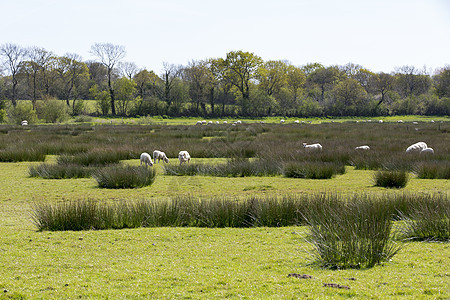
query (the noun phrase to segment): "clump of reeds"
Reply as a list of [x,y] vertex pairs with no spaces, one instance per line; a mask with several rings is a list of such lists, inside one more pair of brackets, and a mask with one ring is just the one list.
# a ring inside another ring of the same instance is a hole
[[291,162],[285,164],[283,172],[286,177],[296,178],[319,179],[328,179],[332,178],[336,174],[345,174],[345,165],[339,162]]
[[304,217],[309,228],[309,233],[307,239],[313,247],[313,257],[320,266],[328,268],[367,268],[388,260],[396,254],[400,247],[391,242],[392,216],[391,212],[385,208],[383,202],[376,199],[372,199],[364,195],[358,195],[346,201],[336,201],[332,198],[326,203],[304,212]]
[[417,165],[414,170],[417,175],[418,178],[423,179],[450,179],[450,164],[447,160],[447,162],[439,161],[432,161],[428,162],[423,162]]
[[400,213],[400,219],[404,222],[401,222],[399,232],[400,230],[400,237],[405,239],[433,241],[450,241],[450,201],[446,201],[442,198],[441,201],[429,202],[423,202],[413,208],[408,214]]
[[408,173],[405,171],[377,171],[374,176],[375,186],[383,187],[388,188],[403,188],[406,186],[409,179]]
[[156,171],[154,168],[150,168],[137,166],[128,166],[117,165],[113,166],[109,166],[95,170],[92,175],[96,180],[98,182],[98,186],[102,188],[118,189],[135,188],[147,186],[151,185],[154,181],[156,177]]
[[29,175],[32,177],[40,177],[46,179],[58,179],[81,178],[86,178],[90,177],[94,169],[93,167],[88,167],[75,164],[52,164],[44,163],[37,166],[29,166]]

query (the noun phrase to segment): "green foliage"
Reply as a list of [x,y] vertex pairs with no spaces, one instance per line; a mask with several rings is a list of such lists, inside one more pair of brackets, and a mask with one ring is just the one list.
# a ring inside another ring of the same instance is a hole
[[113,166],[105,167],[94,172],[93,177],[97,180],[99,187],[103,188],[116,189],[122,189],[137,188],[152,185],[156,177],[156,172],[154,168],[150,168],[137,166],[118,166]]
[[136,82],[124,77],[119,79],[115,82],[114,87],[117,103],[116,102],[117,110],[119,115],[126,116],[128,112],[130,104],[133,100],[136,92]]
[[323,267],[335,269],[356,268],[369,268],[379,263],[389,260],[399,251],[400,247],[391,242],[390,238],[392,226],[392,215],[390,211],[385,209],[383,202],[359,195],[354,197],[346,202],[338,201],[332,198],[310,210],[303,213],[309,228],[308,240],[314,250],[313,254],[316,263]]
[[417,177],[423,179],[450,179],[450,162],[430,161],[429,162],[425,162],[419,163],[417,167],[414,168],[414,170],[417,174]]
[[408,181],[409,177],[407,172],[405,171],[377,171],[374,177],[375,182],[375,186],[383,187],[388,188],[404,188],[406,185]]
[[64,101],[51,99],[47,99],[37,103],[36,111],[39,118],[43,120],[48,123],[52,123],[63,122],[69,118],[69,112],[68,114],[69,109],[67,105],[66,105]]
[[37,121],[37,117],[36,113],[33,109],[32,103],[29,101],[18,101],[17,106],[15,107],[11,107],[8,112],[9,122],[13,124],[20,125],[23,120],[27,120],[28,124],[32,124],[36,122]]
[[7,113],[5,109],[0,109],[0,123],[4,123],[7,119]]
[[94,85],[89,91],[92,97],[96,100],[97,108],[101,113],[102,115],[106,115],[108,114],[111,107],[111,97],[109,92],[105,90],[100,91],[98,85]]

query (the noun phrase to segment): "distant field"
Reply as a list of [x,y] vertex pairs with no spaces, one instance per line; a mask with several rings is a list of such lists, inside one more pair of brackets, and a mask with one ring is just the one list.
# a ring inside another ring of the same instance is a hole
[[[356,193],[378,194],[406,193],[417,194],[437,193],[449,195],[450,187],[449,179],[419,179],[415,171],[419,165],[426,164],[444,166],[450,165],[449,139],[450,123],[430,123],[428,119],[405,119],[405,123],[418,120],[419,125],[393,123],[331,124],[329,120],[314,120],[314,125],[291,125],[259,124],[236,126],[165,126],[163,120],[141,126],[118,126],[121,119],[103,120],[105,124],[58,125],[32,126],[25,128],[14,126],[0,126],[0,158],[22,160],[0,163],[0,293],[0,299],[18,298],[115,298],[196,299],[228,298],[233,299],[338,299],[351,297],[357,299],[446,299],[450,297],[448,243],[396,241],[403,246],[390,262],[369,269],[329,270],[311,265],[311,245],[305,242],[306,227],[301,226],[274,228],[152,228],[94,231],[38,232],[30,219],[31,204],[43,201],[47,203],[87,199],[111,202],[126,200],[157,199],[161,201],[178,196],[210,197],[223,196],[240,198],[255,195],[311,194],[327,192],[348,195]],[[82,153],[98,153],[102,150],[120,153],[122,164],[139,165],[139,153],[156,149],[164,150],[170,158],[170,165],[178,165],[176,157],[179,150],[190,150],[192,162],[213,165],[226,163],[231,156],[239,155],[254,160],[271,158],[283,161],[307,162],[341,161],[346,165],[346,173],[324,180],[289,178],[284,176],[254,177],[174,176],[164,175],[162,162],[154,166],[157,172],[156,182],[149,187],[120,190],[100,189],[93,178],[69,179],[52,179],[32,178],[28,176],[29,167],[41,165],[42,161],[26,161],[32,151],[45,153],[45,163],[56,164],[60,155],[78,155]],[[382,167],[407,169],[411,177],[407,186],[399,190],[374,187],[373,176]],[[437,151],[433,157],[410,156],[405,158],[404,149],[415,141],[425,141]],[[319,142],[325,147],[321,154],[305,154],[301,142]],[[373,151],[368,154],[356,154],[352,147],[368,143]],[[312,275],[311,280],[287,276],[291,273]],[[173,124],[193,123],[195,119],[175,119]],[[325,287],[324,283],[335,283],[351,289]],[[280,122],[273,118],[264,120],[271,124]],[[372,166],[366,166],[361,162],[371,160]]]

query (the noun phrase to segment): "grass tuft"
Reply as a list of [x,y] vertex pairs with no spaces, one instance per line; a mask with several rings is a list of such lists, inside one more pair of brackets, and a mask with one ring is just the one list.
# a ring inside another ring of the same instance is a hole
[[97,180],[99,187],[103,188],[118,189],[135,188],[147,186],[152,185],[156,177],[156,170],[153,168],[149,168],[137,166],[124,166],[118,165],[116,166],[111,166],[102,168],[95,171],[92,176]]
[[408,173],[405,171],[377,171],[374,176],[375,186],[383,187],[388,188],[404,188],[407,184],[409,177],[408,178]]

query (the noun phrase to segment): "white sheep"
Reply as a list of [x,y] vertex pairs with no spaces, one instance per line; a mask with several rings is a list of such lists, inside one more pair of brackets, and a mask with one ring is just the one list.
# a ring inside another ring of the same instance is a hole
[[216,124],[220,124],[220,122],[218,121],[216,121]]
[[223,124],[227,124],[228,122],[227,121],[223,121]]
[[158,159],[158,163],[159,163],[161,159],[166,163],[169,163],[169,160],[164,152],[158,150],[154,150],[153,155],[153,159],[155,163],[156,163]]
[[411,122],[413,123],[411,124],[418,125],[418,122],[414,121],[415,122]]
[[426,148],[421,150],[420,153],[421,154],[434,154],[434,152],[433,148],[428,147]]
[[418,142],[414,144],[413,144],[407,148],[405,152],[407,153],[418,152],[422,151],[424,149],[428,148],[426,143],[422,142]]
[[201,123],[202,121],[202,125],[203,125],[207,124],[206,120],[202,120]]
[[237,119],[236,124],[242,124],[242,123],[239,119],[238,121]]
[[370,147],[367,145],[362,145],[364,146],[360,146],[353,148],[356,150],[370,150]]
[[280,120],[280,124],[282,124],[286,122],[284,121],[286,120],[282,119]]
[[208,121],[208,125],[212,125],[214,123],[212,121]]
[[23,126],[27,126],[28,125],[28,121],[27,120],[23,120],[22,122],[21,120],[21,125]]
[[299,120],[295,120],[294,122],[295,124],[299,124],[301,122]]
[[383,120],[379,120],[378,123],[383,123]]
[[202,121],[198,121],[197,120],[196,125],[202,125]]
[[314,144],[312,144],[308,145],[307,143],[303,143],[303,148],[304,146],[305,150],[309,152],[310,151],[322,151],[322,145],[318,143]]
[[435,123],[435,121],[433,120],[429,121],[432,123]]
[[404,121],[402,120],[398,120],[397,123],[404,123]]
[[148,153],[145,152],[140,155],[140,164],[141,166],[143,162],[146,167],[149,166],[153,166],[153,163],[151,157]]
[[184,161],[185,162],[189,163],[191,158],[188,152],[186,151],[180,151],[178,155],[178,158],[180,162],[180,167]]

